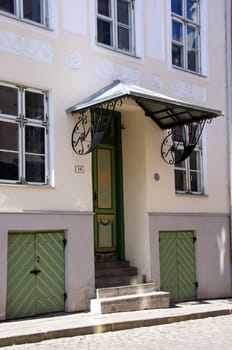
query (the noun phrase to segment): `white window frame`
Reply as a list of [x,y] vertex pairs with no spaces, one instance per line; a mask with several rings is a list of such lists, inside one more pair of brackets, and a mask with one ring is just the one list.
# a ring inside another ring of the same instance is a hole
[[0,9],[0,14],[12,17],[14,17],[22,21],[30,23],[35,25],[44,27],[48,28],[49,26],[49,22],[48,17],[49,19],[48,12],[48,0],[43,0],[41,1],[42,7],[41,21],[39,22],[28,19],[24,17],[23,0],[14,0],[14,2],[15,12],[13,13],[5,11]]
[[[130,22],[128,26],[123,24],[120,24],[117,20],[117,0],[109,0],[110,2],[111,13],[109,17],[98,13],[98,0],[96,0],[95,4],[96,4],[96,44],[99,46],[106,48],[111,49],[118,52],[134,56],[136,55],[135,34],[135,0],[122,0],[126,2],[130,5]],[[108,45],[98,41],[98,23],[97,25],[98,19],[105,21],[110,23],[112,27],[112,45]],[[126,50],[122,49],[119,48],[118,37],[118,26],[124,27],[128,29],[130,33],[129,40],[130,41],[129,46],[129,50],[125,49]]]
[[[18,90],[18,114],[14,115],[4,114],[0,112],[0,121],[9,123],[13,123],[18,125],[18,151],[16,152],[9,151],[12,153],[17,153],[19,156],[18,175],[18,179],[13,180],[5,179],[1,179],[1,173],[0,176],[0,183],[22,184],[35,185],[47,185],[49,177],[48,158],[48,95],[47,91],[44,91],[16,85],[0,82],[0,86],[4,86]],[[30,181],[26,181],[26,160],[25,137],[25,132],[26,126],[38,127],[44,129],[44,154],[31,153],[34,155],[44,156],[44,182]],[[26,118],[25,107],[25,92],[27,91],[37,93],[43,95],[44,105],[44,112],[43,119],[39,120],[28,118]],[[7,152],[3,148],[2,151]]]
[[[179,164],[176,164],[174,169],[175,183],[175,189],[176,193],[191,194],[195,194],[202,195],[206,193],[206,191],[204,181],[204,169],[205,171],[204,162],[204,148],[203,135],[201,135],[197,144],[189,157],[188,157],[183,161]],[[176,188],[176,182],[177,172],[182,172],[184,181],[186,188],[182,190]],[[193,155],[194,154],[198,154],[199,158],[199,169],[191,169],[190,163],[191,161],[191,155]],[[191,187],[192,173],[198,174],[198,181],[199,190],[195,190]],[[183,150],[183,144],[178,142],[178,145],[177,150]],[[185,125],[184,128],[186,128],[186,135],[188,135],[188,126]]]
[[[187,0],[182,0],[183,12],[182,16],[171,11],[171,46],[176,45],[183,48],[183,65],[178,65],[173,62],[172,51],[171,47],[171,57],[172,67],[180,69],[193,73],[199,74],[203,74],[204,70],[202,66],[202,31],[201,27],[202,19],[202,4],[203,0],[196,0],[198,3],[198,21],[196,22],[190,20],[187,16]],[[198,69],[192,69],[194,70],[188,68],[188,57],[187,28],[192,27],[196,29],[199,33],[198,38],[198,58],[197,63]],[[181,24],[183,29],[183,43],[180,42],[173,39],[173,31],[172,27],[173,21],[175,21]],[[171,9],[171,4],[172,0],[170,0],[170,11]]]

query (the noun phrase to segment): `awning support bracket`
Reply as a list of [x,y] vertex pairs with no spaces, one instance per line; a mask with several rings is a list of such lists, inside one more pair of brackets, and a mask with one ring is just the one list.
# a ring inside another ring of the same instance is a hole
[[[169,130],[167,135],[164,139],[161,146],[161,155],[163,159],[167,164],[171,165],[175,165],[179,164],[190,156],[194,149],[198,143],[203,131],[204,127],[206,123],[210,123],[213,119],[205,119],[196,122],[192,122],[188,124],[176,126],[170,129]],[[188,126],[188,128],[185,127]]]
[[71,138],[71,142],[73,150],[79,155],[85,155],[93,151],[100,143],[104,137],[110,125],[116,105],[122,105],[122,99],[118,99],[116,100],[110,101],[104,104],[99,105],[95,106],[89,110],[88,114],[86,110],[84,111],[78,112],[78,119],[73,129]]

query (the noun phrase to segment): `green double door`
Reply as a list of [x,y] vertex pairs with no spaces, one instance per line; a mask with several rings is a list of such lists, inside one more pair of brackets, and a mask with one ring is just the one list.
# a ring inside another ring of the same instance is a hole
[[113,119],[107,134],[100,145],[94,150],[92,159],[93,179],[93,196],[94,220],[94,231],[95,253],[107,253],[112,252],[117,253],[119,258],[124,259],[124,229],[123,206],[122,173],[121,137],[121,123],[120,114],[115,112]]
[[171,292],[171,300],[175,301],[192,300],[196,299],[196,290],[195,267],[195,249],[194,244],[195,240],[193,231],[181,232],[168,232],[164,231],[159,233],[160,268],[161,290]]
[[64,232],[34,233],[21,233],[15,232],[8,235],[8,257],[7,302],[7,319],[32,316],[39,314],[62,311],[64,310]]

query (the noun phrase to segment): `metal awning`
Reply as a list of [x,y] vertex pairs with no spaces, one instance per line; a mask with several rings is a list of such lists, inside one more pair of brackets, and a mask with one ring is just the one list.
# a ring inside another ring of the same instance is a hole
[[[75,114],[79,115],[78,119],[72,133],[72,146],[75,152],[80,155],[86,154],[95,149],[102,140],[108,129],[113,116],[113,112],[122,105],[125,99],[129,99],[135,102],[138,106],[142,108],[146,116],[148,116],[162,129],[169,129],[169,134],[165,137],[161,147],[161,154],[163,159],[169,164],[177,164],[189,157],[198,142],[206,121],[210,121],[218,116],[222,116],[222,112],[218,110],[197,106],[178,100],[138,86],[124,83],[117,80],[85,99],[66,110],[67,113]],[[178,160],[176,157],[176,150],[181,142],[183,151]],[[188,125],[188,130],[183,126]],[[176,129],[181,128],[181,132]],[[178,133],[178,142],[176,141]]]
[[145,89],[135,85],[126,84],[118,80],[117,80],[85,99],[66,110],[67,113],[72,113],[72,114],[85,112],[88,110],[92,111],[97,108],[103,108],[108,103],[110,103],[127,98],[134,100],[144,111],[146,115],[152,118],[161,129],[168,129],[178,125],[181,125],[201,121],[207,119],[211,119],[222,115],[221,111],[193,105],[158,93],[151,90]]

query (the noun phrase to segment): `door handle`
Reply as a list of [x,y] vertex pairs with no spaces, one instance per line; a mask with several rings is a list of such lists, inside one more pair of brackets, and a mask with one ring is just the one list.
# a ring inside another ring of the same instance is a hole
[[30,273],[36,275],[40,273],[41,271],[42,270],[35,269],[33,270],[31,270]]

